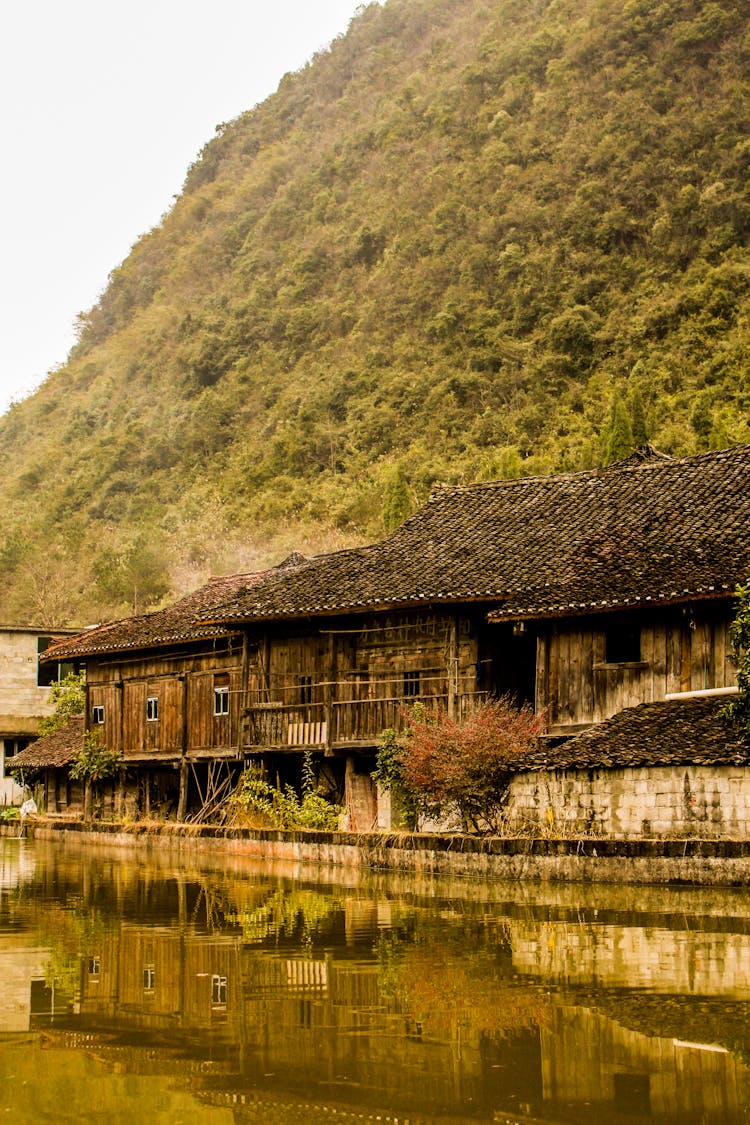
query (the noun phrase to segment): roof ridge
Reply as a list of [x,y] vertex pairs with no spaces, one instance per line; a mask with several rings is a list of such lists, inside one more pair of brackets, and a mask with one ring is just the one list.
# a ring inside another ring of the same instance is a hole
[[[681,467],[690,462],[698,462],[702,460],[722,460],[745,451],[750,451],[750,444],[740,443],[730,447],[679,457],[666,454],[647,443],[646,447],[654,450],[654,454],[636,458],[640,447],[624,459],[610,464],[589,469],[519,477],[452,485],[444,484],[434,486],[427,503],[451,494],[522,486],[532,483],[543,484],[547,482],[554,484],[562,480],[587,479],[599,477],[614,472],[625,473],[647,471],[651,469]],[[402,527],[414,517],[410,516]]]

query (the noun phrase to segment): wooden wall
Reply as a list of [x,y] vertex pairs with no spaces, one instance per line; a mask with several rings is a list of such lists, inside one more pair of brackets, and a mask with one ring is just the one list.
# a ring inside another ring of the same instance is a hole
[[476,632],[468,619],[446,614],[414,614],[345,618],[338,622],[327,622],[309,633],[275,631],[266,642],[259,645],[251,660],[249,684],[252,702],[276,702],[289,705],[301,702],[322,703],[330,696],[342,701],[353,701],[384,696],[401,698],[404,694],[405,675],[418,674],[419,689],[415,694],[424,697],[448,695],[449,678],[458,692],[472,691],[475,682]]
[[348,617],[324,621],[304,634],[297,628],[275,629],[255,646],[249,660],[248,702],[252,715],[250,739],[258,744],[281,745],[302,744],[295,734],[288,734],[291,725],[300,733],[317,732],[310,745],[320,737],[327,742],[373,742],[384,728],[396,724],[402,704],[419,700],[459,712],[469,708],[473,699],[486,695],[477,688],[477,627],[468,617],[445,613],[410,613]]
[[[151,752],[180,755],[184,746],[187,752],[238,748],[242,704],[242,642],[234,638],[232,643],[215,647],[203,645],[193,653],[170,652],[134,659],[90,660],[87,669],[88,699],[87,727],[99,731],[107,747],[120,750],[124,756]],[[214,715],[214,689],[221,686],[229,687],[229,714]],[[158,719],[152,722],[147,715],[147,701],[150,697],[158,700]],[[104,706],[105,721],[103,726],[93,723],[94,708]]]
[[[669,693],[735,685],[737,679],[729,657],[728,628],[732,613],[730,604],[706,602],[689,611],[669,607],[638,615],[607,615],[558,621],[540,633],[538,643],[537,676],[537,709],[546,708],[550,730],[599,722],[627,707],[662,699]],[[640,660],[620,663],[606,663],[606,634],[619,624],[629,628],[635,624],[640,627]]]

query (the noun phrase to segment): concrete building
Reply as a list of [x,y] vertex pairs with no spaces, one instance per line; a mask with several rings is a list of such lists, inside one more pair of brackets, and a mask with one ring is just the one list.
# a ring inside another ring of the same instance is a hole
[[8,774],[13,757],[38,736],[40,720],[52,712],[50,687],[53,682],[73,670],[73,665],[65,662],[51,662],[40,666],[39,657],[53,641],[75,632],[71,630],[56,630],[53,635],[50,631],[30,626],[0,626],[0,805],[19,804],[22,798],[22,791]]

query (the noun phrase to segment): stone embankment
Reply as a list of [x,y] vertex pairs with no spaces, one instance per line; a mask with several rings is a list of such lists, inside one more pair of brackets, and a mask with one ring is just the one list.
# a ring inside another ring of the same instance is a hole
[[[519,880],[750,886],[750,840],[577,838],[481,838],[455,835],[324,832],[196,826],[159,822],[123,824],[64,821],[41,819],[28,825],[28,834],[40,840],[77,841],[191,857],[219,855],[327,866],[499,880]],[[3,836],[18,835],[18,824],[1,826]]]

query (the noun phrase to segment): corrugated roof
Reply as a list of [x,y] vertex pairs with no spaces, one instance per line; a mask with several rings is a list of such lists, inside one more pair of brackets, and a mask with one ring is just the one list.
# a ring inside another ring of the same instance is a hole
[[38,739],[12,758],[8,763],[8,769],[26,768],[33,769],[67,766],[83,747],[84,723],[82,716],[72,719],[64,726]]
[[438,489],[424,506],[381,544],[318,557],[236,595],[205,615],[207,620],[224,623],[324,615],[366,609],[416,606],[426,603],[496,602],[491,620],[555,616],[731,594],[750,572],[750,445],[674,460],[651,450],[603,470]]

